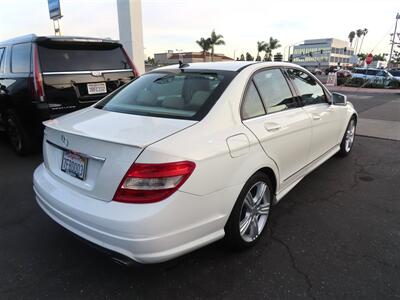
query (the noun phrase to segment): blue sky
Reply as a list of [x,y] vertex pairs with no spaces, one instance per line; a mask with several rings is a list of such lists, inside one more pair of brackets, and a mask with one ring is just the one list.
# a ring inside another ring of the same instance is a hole
[[[143,23],[145,55],[177,49],[200,51],[194,40],[210,35],[212,29],[224,35],[226,46],[217,47],[216,51],[232,57],[248,51],[254,55],[257,40],[266,40],[271,36],[279,39],[283,47],[279,49],[282,53],[287,45],[306,39],[330,37],[346,39],[349,31],[359,28],[368,28],[369,32],[365,39],[362,51],[389,52],[389,32],[393,31],[395,14],[400,11],[400,0],[283,0],[277,1],[245,0],[142,0]],[[61,21],[62,33],[66,35],[77,35],[118,38],[118,25],[116,0],[60,0],[64,17]],[[49,18],[47,0],[0,0],[0,40],[29,33],[44,34],[53,34],[52,22]]]

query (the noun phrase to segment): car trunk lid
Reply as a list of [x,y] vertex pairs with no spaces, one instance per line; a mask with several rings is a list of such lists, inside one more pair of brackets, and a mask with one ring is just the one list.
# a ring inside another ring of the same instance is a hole
[[[72,188],[94,198],[110,202],[120,182],[129,168],[146,146],[184,129],[196,123],[196,121],[149,117],[111,112],[90,107],[56,119],[45,122],[44,151],[45,164],[49,171]],[[85,161],[85,175],[83,179],[77,178],[62,170],[62,166],[65,161],[64,157],[70,155],[80,157]]]

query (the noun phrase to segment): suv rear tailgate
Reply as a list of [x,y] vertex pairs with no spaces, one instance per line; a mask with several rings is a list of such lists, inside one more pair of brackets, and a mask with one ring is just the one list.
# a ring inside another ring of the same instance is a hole
[[[129,61],[124,52],[121,45],[117,43],[94,42],[52,41],[43,41],[38,43],[38,47],[40,63],[43,78],[45,99],[49,106],[54,112],[54,114],[63,113],[85,107],[99,100],[125,83],[134,78],[133,71],[130,66]],[[94,85],[98,87],[95,93],[89,91],[89,85]]]

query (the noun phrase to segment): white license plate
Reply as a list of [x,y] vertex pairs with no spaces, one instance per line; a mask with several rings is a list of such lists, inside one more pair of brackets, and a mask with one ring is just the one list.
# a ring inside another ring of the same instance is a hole
[[74,177],[79,179],[84,180],[86,176],[87,164],[87,158],[85,158],[77,154],[70,152],[64,151],[63,154],[61,168],[62,171]]
[[102,83],[91,83],[87,84],[88,94],[100,94],[107,93],[107,91],[105,82],[100,82]]

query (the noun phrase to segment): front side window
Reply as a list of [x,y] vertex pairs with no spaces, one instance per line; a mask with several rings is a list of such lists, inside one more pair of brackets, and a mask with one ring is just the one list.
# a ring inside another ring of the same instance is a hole
[[218,99],[230,81],[232,76],[215,73],[197,72],[163,73],[147,73],[123,88],[116,93],[107,97],[96,106],[97,108],[116,112],[141,115],[163,117],[199,120],[212,106]]
[[241,109],[241,116],[243,120],[247,119],[252,118],[263,115],[266,113],[259,94],[252,80],[249,85],[244,98],[243,101]]
[[271,113],[297,107],[297,103],[290,90],[286,80],[281,70],[279,69],[270,69],[272,70],[267,70],[257,73],[254,77],[254,81],[261,95],[263,101],[267,110],[267,113]]
[[22,43],[24,44],[19,44],[15,45],[12,47],[11,58],[11,71],[14,73],[25,73],[30,72],[31,50],[31,44],[29,43]]
[[327,103],[327,99],[323,89],[317,82],[314,78],[305,72],[297,69],[288,69],[287,71],[291,79],[295,85],[304,104],[305,105],[309,105],[321,103]]

